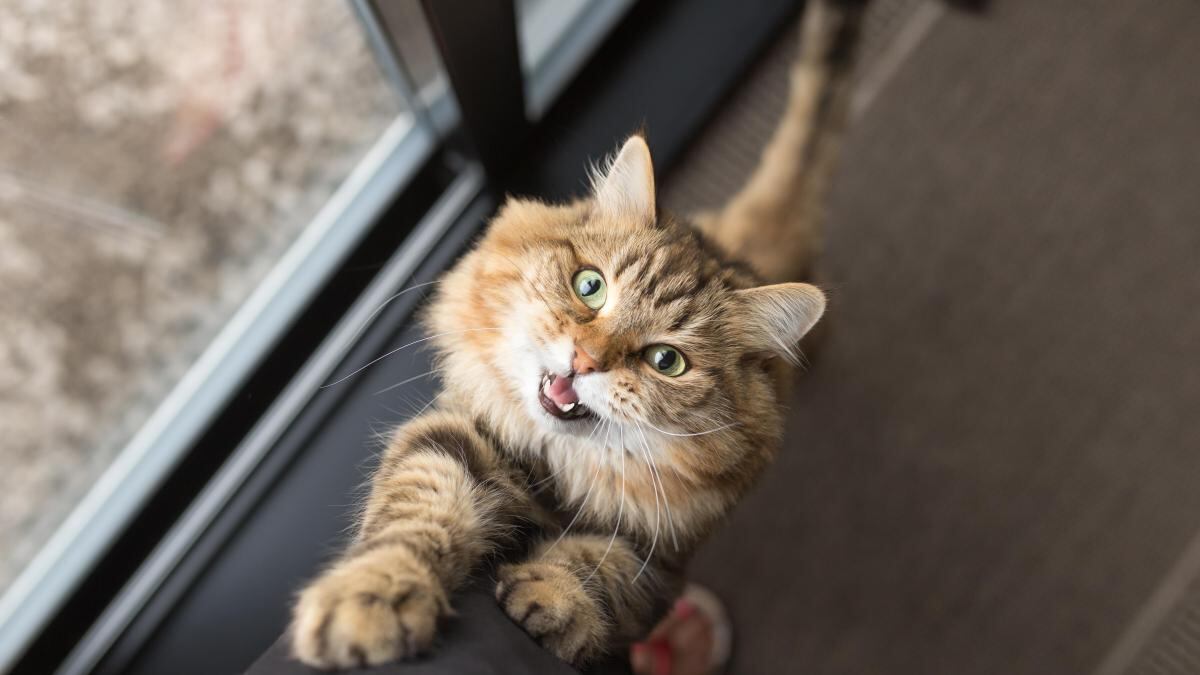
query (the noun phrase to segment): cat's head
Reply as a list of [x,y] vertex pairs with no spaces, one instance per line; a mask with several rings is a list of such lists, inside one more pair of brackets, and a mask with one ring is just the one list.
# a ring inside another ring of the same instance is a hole
[[769,360],[794,358],[797,343],[822,315],[826,300],[817,288],[800,282],[758,287],[748,268],[730,263],[690,226],[656,210],[652,162],[645,140],[634,135],[605,169],[597,170],[591,197],[560,207],[510,197],[478,245],[443,282],[431,312],[432,330],[446,335],[437,339],[448,386],[510,434],[525,427],[531,439],[564,438],[598,451],[623,446],[636,453],[684,444],[696,449],[683,471],[714,474],[728,469],[745,450],[730,438],[775,437],[781,425]]

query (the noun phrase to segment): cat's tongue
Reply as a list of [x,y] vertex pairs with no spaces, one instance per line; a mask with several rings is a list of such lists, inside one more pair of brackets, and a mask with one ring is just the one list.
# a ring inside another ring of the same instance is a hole
[[573,388],[571,379],[554,374],[551,380],[545,391],[546,395],[561,407],[579,401],[578,396]]

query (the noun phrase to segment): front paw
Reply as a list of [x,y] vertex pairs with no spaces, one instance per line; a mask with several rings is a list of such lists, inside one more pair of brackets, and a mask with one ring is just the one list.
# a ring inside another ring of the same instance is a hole
[[417,655],[427,649],[432,641],[438,619],[450,612],[445,593],[434,576],[423,569],[407,570],[351,563],[335,568],[304,589],[295,607],[292,628],[293,651],[296,658],[311,666],[323,669],[337,669],[377,665]]
[[568,571],[558,566],[545,563],[531,562],[500,567],[496,594],[498,602],[508,615],[545,648],[561,659],[576,666],[584,664],[602,653],[608,628],[598,603],[587,595],[579,579]]

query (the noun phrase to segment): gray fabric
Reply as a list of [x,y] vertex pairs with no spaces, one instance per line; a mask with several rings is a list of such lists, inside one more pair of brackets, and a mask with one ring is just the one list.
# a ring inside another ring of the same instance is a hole
[[[1087,673],[1095,668],[1200,526],[1200,363],[1200,133],[1200,4],[1191,0],[1001,0],[982,19],[955,13],[944,15],[891,79],[854,129],[831,209],[826,270],[831,301],[831,338],[794,395],[788,446],[775,467],[698,558],[693,575],[727,599],[737,632],[733,673],[1055,673]],[[686,159],[714,170],[737,153],[754,156],[753,133],[734,151],[706,153],[703,141]],[[677,182],[702,171],[686,168],[667,181],[666,204],[684,190]],[[719,122],[725,147],[735,146],[738,125]],[[730,109],[754,105],[744,97]]]

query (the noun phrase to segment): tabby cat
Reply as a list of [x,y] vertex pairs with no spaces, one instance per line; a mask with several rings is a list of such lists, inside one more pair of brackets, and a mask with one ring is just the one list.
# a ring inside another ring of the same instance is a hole
[[580,666],[644,637],[681,589],[687,558],[747,490],[777,452],[783,427],[782,391],[799,342],[824,313],[823,292],[806,282],[817,252],[819,215],[847,114],[851,53],[861,14],[858,3],[810,0],[787,112],[748,185],[722,211],[699,218],[696,227],[657,208],[651,156],[643,137],[631,136],[604,169],[597,171],[590,196],[561,206],[510,197],[477,244],[444,278],[426,316],[444,388],[435,408],[398,428],[382,457],[352,545],[298,596],[291,633],[295,656],[321,668],[355,667],[414,656],[431,645],[439,621],[452,613],[452,594],[482,564],[497,559],[495,597],[512,619],[559,658]]

